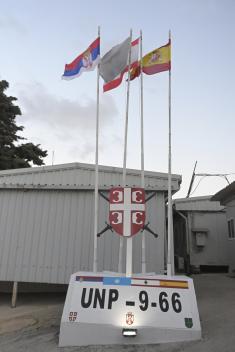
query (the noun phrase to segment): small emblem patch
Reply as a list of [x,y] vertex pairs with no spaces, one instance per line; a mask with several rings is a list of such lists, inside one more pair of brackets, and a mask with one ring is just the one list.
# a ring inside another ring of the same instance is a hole
[[134,314],[132,312],[128,312],[126,315],[126,322],[128,325],[132,325],[134,321]]
[[192,328],[193,326],[193,322],[192,318],[187,318],[183,319],[185,320],[185,326],[188,328]]
[[73,322],[77,320],[77,312],[70,312],[69,315],[69,321]]

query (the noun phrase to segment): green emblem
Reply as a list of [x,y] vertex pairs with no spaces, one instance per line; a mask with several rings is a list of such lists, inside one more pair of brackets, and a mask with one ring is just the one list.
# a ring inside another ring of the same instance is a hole
[[188,328],[192,328],[193,326],[193,322],[192,318],[187,318],[183,319],[185,320],[185,326]]

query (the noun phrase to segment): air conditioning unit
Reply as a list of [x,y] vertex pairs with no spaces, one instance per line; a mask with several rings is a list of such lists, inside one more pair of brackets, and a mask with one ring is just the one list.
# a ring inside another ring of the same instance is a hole
[[197,228],[192,230],[195,235],[195,242],[197,247],[204,247],[206,244],[208,232],[208,229],[197,229]]

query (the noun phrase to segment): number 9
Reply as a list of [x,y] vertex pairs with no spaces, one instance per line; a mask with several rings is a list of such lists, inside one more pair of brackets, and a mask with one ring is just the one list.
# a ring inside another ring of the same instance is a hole
[[143,304],[139,306],[142,311],[146,311],[148,308],[148,295],[146,291],[140,291],[139,295],[139,299],[140,303],[141,303]]

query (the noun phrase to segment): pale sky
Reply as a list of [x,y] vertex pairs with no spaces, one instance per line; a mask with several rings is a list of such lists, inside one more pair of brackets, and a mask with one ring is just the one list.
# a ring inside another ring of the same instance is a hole
[[[101,51],[102,55],[114,45],[123,41],[129,34],[130,28],[133,28],[133,38],[138,38],[140,28],[143,32],[143,54],[167,43],[169,28],[172,34],[172,172],[182,175],[183,181],[177,197],[184,197],[188,189],[194,163],[198,161],[197,173],[234,173],[228,177],[230,181],[235,180],[235,163],[232,155],[235,149],[235,100],[234,93],[235,71],[235,0],[151,0],[147,2],[126,0],[81,1],[61,0],[40,1],[32,0],[0,0],[0,79],[8,80],[10,87],[7,94],[16,96],[23,115],[16,121],[25,127],[23,134],[29,140],[48,150],[48,156],[45,160],[46,165],[52,164],[52,151],[55,155],[54,164],[74,162],[94,163],[95,153],[96,71],[85,73],[72,81],[61,81],[65,63],[69,63],[78,55],[84,51],[97,36],[97,26],[101,25]],[[168,122],[168,71],[144,78],[145,170],[167,172]],[[101,78],[100,150],[99,163],[105,165],[122,166],[125,110],[125,84],[110,92],[102,93],[102,80]],[[127,167],[140,169],[140,124],[139,101],[139,80],[131,81]],[[197,196],[211,194],[226,186],[226,182],[221,178],[204,178],[193,195]]]

